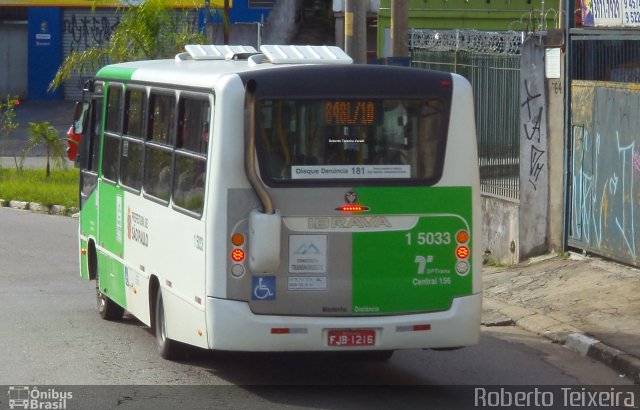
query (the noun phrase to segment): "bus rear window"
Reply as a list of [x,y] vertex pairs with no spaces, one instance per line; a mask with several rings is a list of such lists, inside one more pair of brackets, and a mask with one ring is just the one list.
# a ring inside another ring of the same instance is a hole
[[396,181],[403,182],[419,181],[428,184],[435,183],[441,174],[446,134],[442,101],[435,99],[427,100],[379,99],[263,100],[257,102],[256,135],[261,173],[266,182],[277,185],[284,183],[344,182],[348,180],[390,182]]

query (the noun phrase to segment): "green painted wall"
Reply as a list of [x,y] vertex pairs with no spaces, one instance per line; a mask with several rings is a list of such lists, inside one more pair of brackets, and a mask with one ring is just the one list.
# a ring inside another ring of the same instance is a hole
[[[459,29],[473,29],[485,31],[532,31],[540,29],[540,18],[542,9],[546,18],[546,29],[557,28],[558,12],[561,0],[544,1],[540,0],[409,0],[409,28],[422,29],[440,29],[444,30]],[[385,31],[390,29],[391,17],[391,0],[381,0],[378,16],[377,49],[378,57],[384,57],[384,47]]]

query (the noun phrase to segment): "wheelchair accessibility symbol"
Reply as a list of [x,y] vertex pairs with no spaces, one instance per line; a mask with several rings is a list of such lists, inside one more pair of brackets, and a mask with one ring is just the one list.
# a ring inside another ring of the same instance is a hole
[[253,289],[252,300],[275,300],[276,296],[276,280],[275,276],[254,276],[252,279],[252,287]]

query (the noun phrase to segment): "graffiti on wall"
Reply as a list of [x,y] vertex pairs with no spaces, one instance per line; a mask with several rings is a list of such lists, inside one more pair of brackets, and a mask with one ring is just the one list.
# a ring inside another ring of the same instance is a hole
[[64,17],[63,24],[63,35],[68,36],[67,50],[64,51],[69,54],[74,51],[83,51],[96,45],[100,46],[108,42],[114,29],[120,23],[120,17],[115,15],[103,16],[97,16],[77,15],[74,13]]
[[[115,28],[120,22],[121,17],[112,10],[97,9],[93,14],[87,9],[67,9],[63,15],[63,24],[62,28],[63,40],[63,58],[66,58],[74,52],[82,52],[94,47],[101,47],[106,46]],[[64,91],[65,99],[74,100],[78,100],[82,98],[82,91],[84,83],[94,75],[93,71],[86,73],[72,73],[68,79],[64,82]],[[96,65],[101,66],[109,63],[108,59],[105,57]],[[100,67],[94,67],[95,70]]]
[[542,172],[546,166],[546,150],[543,145],[541,124],[544,117],[544,100],[541,93],[533,93],[530,88],[530,82],[525,78],[524,83],[525,97],[520,107],[524,108],[523,134],[529,146],[529,182],[536,191],[538,187],[538,181]]
[[570,244],[621,261],[638,265],[638,235],[640,231],[636,226],[640,203],[640,197],[637,186],[640,175],[640,120],[637,114],[637,108],[640,103],[640,87],[634,84],[578,81],[574,81],[572,88],[572,138],[570,170],[571,174],[571,195]]
[[[101,46],[109,42],[114,30],[121,21],[121,16],[112,11],[107,11],[99,10],[89,15],[85,9],[77,13],[69,12],[65,14],[63,21],[63,35],[65,39],[66,48],[65,53],[67,55],[74,51],[82,51],[95,46]],[[177,9],[173,14],[173,23],[180,29],[187,27],[193,30],[197,30],[198,24],[198,17],[197,10],[186,12]]]
[[[81,52],[94,47],[106,47],[114,31],[121,21],[123,14],[113,9],[97,9],[93,12],[86,9],[65,9],[63,20],[63,58],[67,58],[72,52]],[[95,71],[81,74],[74,73],[64,82],[64,95],[67,100],[77,100],[82,98],[82,90],[86,80],[92,77]],[[198,15],[197,10],[176,9],[172,13],[173,22],[178,30],[187,29],[196,31],[198,27]],[[96,65],[101,66],[111,63],[106,56]],[[100,67],[92,67],[96,70]]]

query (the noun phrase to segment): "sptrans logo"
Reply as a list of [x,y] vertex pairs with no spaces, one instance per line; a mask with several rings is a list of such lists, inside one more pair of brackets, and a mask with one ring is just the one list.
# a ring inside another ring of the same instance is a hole
[[8,391],[9,401],[9,407],[11,410],[16,409],[67,409],[68,401],[73,398],[72,392],[65,392],[59,391],[53,388],[49,388],[45,390],[39,390],[38,387],[18,386],[10,386]]

